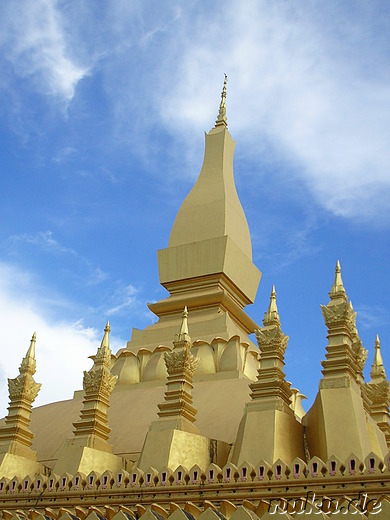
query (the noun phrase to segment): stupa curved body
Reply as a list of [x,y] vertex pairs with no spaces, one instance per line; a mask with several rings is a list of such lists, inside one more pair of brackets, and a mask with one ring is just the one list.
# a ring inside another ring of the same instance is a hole
[[370,382],[365,382],[362,371],[367,357],[355,324],[356,317],[344,287],[338,262],[328,305],[321,307],[329,334],[318,395],[307,414],[301,404],[303,394],[284,379],[284,356],[288,343],[277,307],[275,287],[261,327],[245,313],[245,306],[254,302],[261,274],[252,261],[252,246],[248,225],[235,188],[233,169],[234,142],[226,125],[226,78],[215,127],[206,135],[205,157],[199,178],[179,210],[170,235],[168,247],[157,252],[160,281],[170,296],[148,306],[158,319],[144,330],[134,329],[126,347],[115,354],[110,351],[108,322],[91,370],[84,373],[83,389],[75,392],[73,399],[31,409],[40,387],[35,381],[35,333],[17,378],[9,380],[10,402],[9,413],[0,427],[0,510],[4,519],[110,519],[231,520],[318,515],[325,519],[342,512],[344,518],[354,518],[361,513],[370,518],[389,518],[390,446],[389,408],[390,391],[377,338]]

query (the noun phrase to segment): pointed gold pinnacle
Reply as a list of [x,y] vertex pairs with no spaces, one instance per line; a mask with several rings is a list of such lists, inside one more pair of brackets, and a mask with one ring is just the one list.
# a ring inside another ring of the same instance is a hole
[[344,300],[348,299],[347,298],[341,275],[341,269],[339,260],[337,260],[335,271],[335,279],[330,291],[329,296],[331,300],[341,298]]
[[110,325],[108,320],[107,323],[104,329],[104,335],[101,344],[102,347],[109,347],[109,341]]
[[189,347],[191,343],[191,339],[189,335],[188,324],[188,313],[187,306],[185,306],[182,315],[182,320],[180,328],[179,333],[175,335],[175,339],[174,344],[175,348],[181,348],[185,345]]
[[226,90],[227,80],[227,76],[225,73],[224,78],[224,82],[222,91],[221,96],[221,100],[219,108],[219,111],[217,119],[215,123],[215,127],[222,126],[223,126],[227,127],[226,106]]
[[20,368],[20,373],[24,373],[28,372],[32,375],[35,373],[36,369],[35,351],[36,337],[36,332],[34,332],[32,336],[28,350],[25,357],[23,359]]
[[265,314],[263,321],[264,326],[269,325],[280,324],[280,319],[277,306],[276,299],[276,295],[275,286],[273,285],[270,298],[270,302],[269,305],[268,310]]
[[185,306],[182,315],[182,320],[179,336],[183,336],[181,335],[186,334],[188,335],[189,331],[188,330],[188,311],[187,306]]
[[386,377],[383,361],[382,354],[381,356],[380,342],[378,334],[376,336],[375,347],[375,351],[373,363],[371,369],[371,376],[372,378],[380,376]]

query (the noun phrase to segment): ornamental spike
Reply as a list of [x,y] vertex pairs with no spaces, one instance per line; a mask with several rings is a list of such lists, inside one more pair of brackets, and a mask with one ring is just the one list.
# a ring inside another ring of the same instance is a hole
[[28,350],[25,357],[23,359],[20,368],[20,374],[29,372],[32,376],[35,373],[36,369],[35,351],[36,337],[36,332],[34,332],[32,336]]
[[219,112],[215,123],[215,127],[222,126],[223,126],[227,127],[226,106],[226,94],[227,76],[228,75],[224,74],[224,82],[222,91],[221,96],[221,100],[219,108]]
[[339,260],[337,260],[335,271],[335,278],[334,283],[331,288],[329,295],[331,300],[336,299],[342,298],[344,300],[348,299],[347,298],[346,292],[343,283],[341,275],[341,268]]
[[382,355],[381,356],[380,342],[378,334],[376,336],[374,360],[371,369],[371,378],[380,377],[386,378],[386,375],[384,367]]
[[271,325],[280,325],[280,319],[277,306],[276,299],[276,294],[275,287],[273,284],[270,297],[270,301],[269,305],[268,310],[265,314],[263,321],[264,326]]

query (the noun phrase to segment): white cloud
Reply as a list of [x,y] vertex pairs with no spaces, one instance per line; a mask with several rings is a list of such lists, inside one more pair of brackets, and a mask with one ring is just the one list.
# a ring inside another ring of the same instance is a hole
[[[37,332],[36,356],[37,362],[37,372],[35,378],[42,386],[35,405],[71,398],[74,390],[82,388],[82,380],[83,370],[90,368],[91,364],[87,357],[95,353],[100,343],[103,331],[99,332],[83,325],[82,321],[72,322],[49,320],[47,309],[48,301],[55,299],[30,275],[4,263],[0,263],[0,303],[2,354],[0,364],[0,417],[6,413],[7,399],[8,394],[6,378],[17,377],[20,364],[28,348],[33,331]],[[57,301],[57,306],[62,303]]]
[[45,94],[57,96],[68,102],[73,98],[76,86],[80,80],[88,74],[88,68],[78,63],[74,56],[75,52],[70,47],[62,22],[61,15],[55,0],[37,0],[33,2],[27,1],[10,2],[2,5],[2,22],[0,26],[2,30],[3,36],[0,40],[3,54],[12,65],[15,73],[22,78],[27,78],[33,81],[38,92]]

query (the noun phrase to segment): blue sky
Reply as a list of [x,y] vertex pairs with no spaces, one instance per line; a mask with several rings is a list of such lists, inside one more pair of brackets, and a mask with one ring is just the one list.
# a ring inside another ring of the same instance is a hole
[[44,383],[36,404],[70,397],[82,384],[82,371],[91,367],[88,358],[98,347],[106,321],[110,319],[112,348],[116,352],[130,337],[132,327],[142,328],[154,321],[145,304],[166,295],[158,280],[156,250],[167,246],[170,230],[178,208],[199,173],[203,157],[204,133],[214,125],[224,73],[229,75],[227,106],[230,133],[236,141],[235,172],[237,187],[251,230],[255,263],[263,273],[256,301],[247,312],[260,324],[275,282],[283,330],[290,338],[286,356],[286,378],[308,396],[306,409],[315,396],[327,340],[319,305],[327,303],[336,260],[340,259],[345,287],[358,315],[357,325],[371,365],[376,332],[380,334],[383,356],[390,376],[390,238],[390,68],[390,5],[384,1],[275,1],[217,2],[103,1],[3,0],[0,7],[0,165],[2,202],[0,208],[0,319],[2,343],[0,416],[6,412],[6,377],[15,377],[33,331],[37,330],[37,381]]

